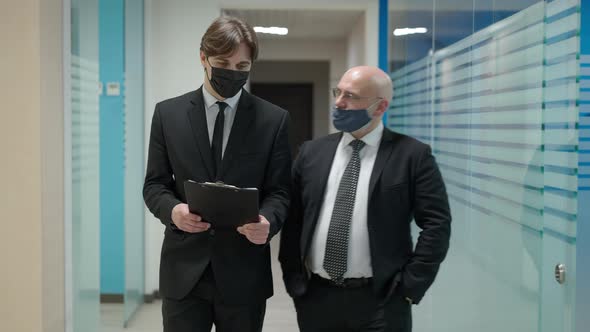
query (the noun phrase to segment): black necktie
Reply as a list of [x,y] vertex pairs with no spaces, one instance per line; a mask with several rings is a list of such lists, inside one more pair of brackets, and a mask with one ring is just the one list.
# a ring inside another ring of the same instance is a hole
[[222,151],[223,151],[223,136],[225,116],[224,112],[228,104],[218,101],[219,111],[217,115],[214,127],[213,137],[211,146],[214,162],[215,176],[215,180],[218,180],[221,175]]
[[357,184],[361,165],[359,152],[366,144],[362,141],[357,139],[350,143],[353,149],[352,155],[341,178],[336,197],[329,227],[323,266],[331,279],[337,282],[341,282],[347,269],[348,247],[349,233],[355,202]]

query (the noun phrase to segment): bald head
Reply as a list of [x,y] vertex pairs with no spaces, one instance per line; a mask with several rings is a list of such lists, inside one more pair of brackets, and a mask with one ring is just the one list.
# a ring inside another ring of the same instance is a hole
[[335,108],[342,110],[365,110],[370,119],[368,124],[353,132],[352,135],[357,138],[361,138],[379,125],[384,114],[387,110],[393,95],[392,82],[389,76],[379,68],[370,66],[359,66],[352,68],[345,72],[338,84],[336,89],[337,95],[334,104]]
[[376,67],[370,66],[359,66],[348,69],[342,77],[340,83],[346,83],[351,89],[358,90],[359,95],[370,97],[379,97],[389,102],[392,98],[393,94],[392,82],[389,76],[382,70]]

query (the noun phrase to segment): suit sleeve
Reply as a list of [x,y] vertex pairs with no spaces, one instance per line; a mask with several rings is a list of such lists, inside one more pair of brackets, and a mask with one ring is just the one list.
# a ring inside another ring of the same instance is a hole
[[414,199],[414,220],[421,230],[414,252],[404,269],[402,279],[403,293],[415,303],[420,301],[434,280],[440,265],[447,253],[449,247],[451,215],[444,183],[437,165],[429,147],[423,151],[416,168]]
[[288,214],[290,189],[290,179],[289,175],[291,166],[291,154],[288,137],[289,129],[289,116],[287,112],[284,112],[272,146],[270,158],[265,176],[263,188],[261,194],[263,198],[261,205],[260,212],[270,223],[270,231],[268,241],[279,232]]
[[301,167],[304,159],[305,143],[301,146],[299,154],[294,164],[292,172],[291,201],[289,215],[281,232],[279,259],[283,273],[284,282],[288,293],[293,297],[300,295],[305,290],[297,290],[303,284],[302,280],[305,276],[304,268],[301,257],[301,242],[303,219],[302,188],[301,187]]
[[146,174],[143,190],[144,199],[147,207],[165,226],[169,227],[173,226],[171,215],[172,209],[181,202],[177,197],[174,190],[174,183],[173,172],[168,157],[167,148],[162,124],[160,111],[157,105],[153,116],[149,144]]

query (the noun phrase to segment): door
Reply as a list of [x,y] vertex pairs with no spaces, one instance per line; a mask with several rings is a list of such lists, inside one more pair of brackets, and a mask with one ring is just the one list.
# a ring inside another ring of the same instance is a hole
[[291,123],[289,136],[292,153],[295,157],[299,147],[303,142],[312,138],[313,91],[313,84],[309,83],[300,84],[284,83],[251,83],[251,93],[272,103],[288,111],[291,118]]
[[66,164],[66,204],[70,205],[68,211],[72,221],[66,227],[66,255],[67,259],[66,282],[66,327],[68,332],[96,332],[99,325],[99,233],[99,108],[98,85],[99,80],[98,15],[98,0],[83,1],[79,0],[72,0],[65,12],[71,12],[69,29],[71,38],[70,53],[66,54],[65,82],[66,100],[66,127]]

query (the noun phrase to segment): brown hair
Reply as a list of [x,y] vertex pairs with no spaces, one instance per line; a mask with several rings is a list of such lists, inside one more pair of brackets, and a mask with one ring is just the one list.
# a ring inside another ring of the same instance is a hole
[[238,48],[240,43],[245,42],[251,51],[251,61],[256,60],[258,55],[258,42],[256,34],[252,27],[242,20],[236,17],[228,16],[221,16],[214,20],[205,33],[202,38],[200,46],[200,50],[207,56],[232,55]]

